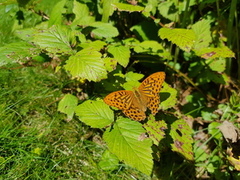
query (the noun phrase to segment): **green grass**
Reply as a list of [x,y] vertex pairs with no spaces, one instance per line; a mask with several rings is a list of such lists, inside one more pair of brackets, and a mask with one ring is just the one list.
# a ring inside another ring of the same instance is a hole
[[130,176],[141,179],[147,179],[144,175],[135,170],[120,165],[118,170],[113,172],[107,172],[102,170],[98,167],[98,163],[101,159],[101,155],[106,148],[98,133],[90,129],[78,120],[74,119],[68,122],[66,120],[66,116],[56,111],[58,100],[62,95],[63,84],[68,84],[69,82],[63,78],[61,74],[55,74],[51,68],[45,69],[41,67],[29,67],[18,69],[1,69],[0,74],[1,79],[0,84],[0,172],[0,179],[134,179]]

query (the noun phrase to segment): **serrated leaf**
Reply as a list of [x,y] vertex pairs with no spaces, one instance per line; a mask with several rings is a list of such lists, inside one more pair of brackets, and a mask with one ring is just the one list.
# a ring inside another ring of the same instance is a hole
[[79,47],[86,48],[91,48],[95,50],[100,51],[102,48],[103,50],[103,48],[106,44],[106,42],[98,40],[94,41],[91,41],[93,42],[89,41],[85,42],[80,44]]
[[77,97],[70,94],[66,94],[60,102],[59,101],[58,107],[58,111],[59,111],[63,113],[67,114],[67,119],[70,120],[71,120],[74,114],[74,110],[78,103],[78,99]]
[[144,10],[144,7],[136,5],[132,5],[123,3],[112,3],[112,5],[120,11],[135,12],[140,12]]
[[65,69],[69,71],[70,72],[72,76],[86,79],[90,81],[99,81],[102,79],[107,78],[107,73],[105,68],[103,59],[100,57],[103,55],[94,49],[90,48],[87,48],[80,51],[74,55],[69,58],[66,62]]
[[116,155],[112,154],[110,151],[106,150],[103,154],[101,160],[98,164],[100,167],[102,169],[106,171],[106,170],[108,171],[112,171],[118,168],[119,165],[119,161]]
[[11,63],[22,62],[24,62],[24,60],[28,60],[29,58],[34,56],[40,53],[40,49],[39,49],[32,45],[28,43],[24,42],[14,42],[16,43],[11,43],[6,45],[2,47],[0,47],[0,66]]
[[94,16],[90,16],[90,14],[89,9],[87,5],[79,2],[75,0],[74,0],[73,5],[73,13],[75,14],[75,18],[71,25],[73,27],[75,27],[77,25],[85,26],[91,24],[89,23],[93,23],[95,20]]
[[204,48],[197,50],[195,50],[196,55],[200,56],[205,59],[209,59],[222,58],[228,58],[235,57],[235,56],[234,52],[230,50],[227,46],[222,46],[224,47],[212,48]]
[[161,101],[160,105],[160,109],[161,109],[165,110],[175,106],[175,105],[177,102],[177,90],[171,87],[165,82],[163,84],[163,88],[161,89],[160,96]]
[[196,39],[196,38],[195,34],[193,30],[186,29],[174,28],[176,29],[165,28],[161,28],[158,33],[162,40],[163,39],[167,39],[178,46],[183,50],[189,52],[192,48]]
[[219,73],[214,71],[208,70],[207,70],[203,72],[201,76],[201,78],[208,80],[210,80],[216,83],[228,85],[230,81],[229,77],[224,73]]
[[58,53],[65,53],[72,54],[73,52],[72,48],[70,43],[72,39],[72,34],[71,30],[64,26],[52,26],[51,28],[47,29],[36,30],[35,35],[33,39],[34,44],[35,44],[39,45],[41,49],[44,49],[51,53],[55,54]]
[[143,41],[143,42],[138,44],[138,45],[134,47],[134,51],[138,53],[144,53],[153,55],[157,55],[164,58],[165,59],[170,59],[168,60],[172,59],[171,56],[171,54],[163,48],[163,46],[156,41],[145,41],[147,40]]
[[210,28],[212,27],[210,25],[211,21],[205,19],[201,19],[203,20],[199,21],[192,26],[192,30],[193,30],[196,36],[196,41],[194,45],[195,50],[196,49],[199,49],[208,47],[210,42],[212,41]]
[[174,22],[177,22],[179,17],[179,14],[178,9],[174,4],[174,2],[166,1],[159,3],[158,8],[158,9],[162,16]]
[[117,60],[113,58],[109,58],[108,57],[104,58],[104,63],[107,71],[110,72],[116,69],[117,64]]
[[140,123],[126,118],[121,118],[116,121],[113,128],[108,128],[105,132],[103,136],[103,137],[107,144],[110,151],[116,155],[119,159],[120,160],[133,167],[148,175],[150,175],[152,171],[153,165],[152,154],[151,156],[152,150],[151,148],[152,142],[149,138],[143,138],[145,133],[145,131]]
[[167,129],[167,123],[166,125],[165,121],[161,120],[162,121],[157,121],[153,118],[148,118],[150,119],[146,122],[148,123],[143,124],[143,126],[146,130],[150,138],[153,140],[154,144],[158,146],[160,141],[164,138],[165,134],[164,130]]
[[66,2],[66,0],[62,0],[60,1],[53,7],[51,12],[49,22],[48,20],[49,26],[50,28],[53,25],[61,24],[62,22],[62,14],[63,14],[65,10],[64,11],[64,6]]
[[226,67],[226,59],[222,58],[217,58],[213,60],[209,60],[212,62],[208,63],[208,64],[211,70],[215,71],[220,72],[220,73],[225,71]]
[[192,134],[192,130],[186,122],[182,119],[178,120],[177,120],[171,124],[171,127],[170,134],[172,138],[174,143],[172,145],[171,143],[172,150],[179,153],[183,156],[188,160],[192,160],[194,159],[193,154],[192,145],[193,141]]
[[109,107],[108,105],[101,101],[96,101],[88,100],[83,103],[79,105],[75,108],[75,112],[77,116],[79,116],[80,121],[81,121],[90,126],[93,128],[103,128],[110,125],[113,121],[114,120],[114,116],[113,112]]
[[124,46],[109,46],[108,51],[108,52],[112,54],[114,58],[118,61],[118,63],[124,67],[126,67],[127,66],[129,62],[130,54],[131,53],[129,48]]
[[115,37],[119,35],[119,33],[116,27],[112,26],[112,24],[100,22],[93,22],[95,23],[91,23],[89,26],[94,27],[93,31],[92,29],[92,36],[94,36],[106,38],[110,38]]

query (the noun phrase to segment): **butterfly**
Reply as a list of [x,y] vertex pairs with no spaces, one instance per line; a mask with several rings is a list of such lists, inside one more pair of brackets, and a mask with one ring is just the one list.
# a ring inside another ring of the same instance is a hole
[[145,111],[146,111],[148,107],[150,109],[152,114],[155,115],[158,111],[159,106],[160,102],[160,98],[159,93],[162,87],[162,85],[165,79],[165,73],[163,72],[157,72],[153,74],[152,74],[145,79],[140,85],[140,86],[132,91],[126,90],[122,90],[113,92],[108,95],[104,98],[104,102],[108,105],[115,107],[121,110],[128,117],[134,120],[139,121],[144,120],[146,117]]

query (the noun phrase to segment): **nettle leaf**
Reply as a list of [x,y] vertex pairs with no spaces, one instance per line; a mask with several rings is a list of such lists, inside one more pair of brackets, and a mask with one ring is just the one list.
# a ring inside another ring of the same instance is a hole
[[206,69],[206,70],[202,72],[202,74],[198,76],[197,82],[200,84],[208,83],[208,82],[212,81],[216,83],[227,85],[229,84],[230,80],[228,76],[224,73],[219,73],[215,71],[209,70],[211,69]]
[[157,55],[164,58],[164,59],[168,59],[170,60],[172,59],[171,54],[167,51],[166,51],[164,47],[156,41],[145,41],[147,40],[143,41],[143,42],[138,44],[138,45],[134,47],[134,51],[138,53],[142,53],[154,55]]
[[210,59],[221,58],[219,57],[224,58],[235,57],[235,56],[234,52],[230,50],[227,46],[222,46],[224,47],[212,48],[204,48],[197,50],[195,50],[196,55],[200,56],[205,59]]
[[80,121],[81,121],[90,126],[93,128],[103,128],[110,125],[113,121],[114,120],[114,116],[113,112],[109,107],[108,105],[101,101],[96,101],[88,100],[83,103],[79,105],[75,108],[75,112],[77,116],[79,116]]
[[194,49],[199,49],[208,47],[211,41],[212,41],[210,28],[212,27],[210,25],[211,21],[205,19],[201,19],[203,20],[199,21],[192,26],[192,30],[193,30],[196,36],[196,41],[194,45]]
[[123,46],[109,46],[108,48],[108,52],[112,54],[115,59],[116,59],[118,63],[124,67],[126,67],[128,65],[131,51],[130,51],[129,47]]
[[70,72],[72,76],[77,77],[84,78],[90,81],[99,81],[102,79],[108,78],[107,77],[107,73],[104,64],[104,60],[100,57],[103,55],[94,49],[90,48],[85,48],[69,58],[66,62],[65,69],[69,71]]
[[71,120],[74,114],[74,110],[78,103],[78,99],[77,97],[70,94],[66,94],[60,102],[59,101],[58,107],[58,111],[59,111],[63,113],[67,114],[67,119],[70,120]]
[[90,16],[90,14],[89,9],[87,5],[79,2],[75,0],[74,0],[73,5],[73,13],[75,14],[75,18],[71,25],[73,27],[75,27],[77,25],[86,26],[90,24],[88,23],[93,23],[95,21],[95,17],[94,16]]
[[151,148],[152,143],[151,139],[145,137],[145,131],[142,127],[141,123],[134,121],[131,120],[127,118],[121,118],[116,121],[116,122],[113,127],[107,129],[104,134],[103,137],[107,144],[110,151],[116,155],[119,159],[128,165],[134,167],[144,173],[148,175],[150,175],[152,171],[153,165],[152,149]]
[[92,29],[92,35],[94,36],[106,38],[110,38],[115,37],[119,35],[119,33],[116,27],[112,26],[112,24],[100,22],[93,22],[95,23],[91,23],[89,26],[94,27],[93,31]]
[[24,42],[14,42],[16,43],[11,43],[6,45],[2,47],[0,47],[0,66],[11,63],[22,62],[29,60],[31,57],[35,56],[40,53],[40,49],[39,49],[32,45],[28,43]]
[[150,119],[146,122],[148,123],[143,124],[143,126],[146,130],[149,136],[153,141],[154,144],[158,146],[160,141],[164,138],[165,134],[164,130],[167,129],[167,125],[164,120],[158,121],[157,121],[153,118],[148,118]]
[[103,170],[112,171],[118,168],[119,165],[119,161],[116,155],[112,154],[109,150],[106,150],[102,155],[101,161],[98,164]]
[[181,119],[179,120],[177,120],[171,124],[171,127],[170,134],[172,138],[174,143],[172,145],[171,143],[172,150],[179,153],[183,156],[188,160],[194,160],[192,147],[193,141],[192,134],[192,130],[186,122],[185,120]]
[[112,5],[120,11],[135,12],[140,12],[144,10],[144,7],[136,5],[132,5],[123,3],[112,3]]
[[160,92],[160,98],[161,100],[160,105],[160,109],[161,109],[165,110],[175,106],[175,105],[177,102],[177,90],[171,87],[165,82],[163,83],[163,87]]
[[196,39],[196,38],[195,34],[193,30],[186,29],[174,28],[176,29],[165,28],[161,28],[158,33],[162,40],[163,39],[167,39],[178,46],[183,50],[189,52],[192,48]]
[[36,30],[35,35],[33,39],[34,44],[35,44],[39,45],[41,49],[44,49],[51,53],[55,54],[60,53],[72,54],[73,52],[72,48],[70,43],[74,37],[74,35],[70,29],[64,26],[55,26],[55,25],[48,29],[46,29]]

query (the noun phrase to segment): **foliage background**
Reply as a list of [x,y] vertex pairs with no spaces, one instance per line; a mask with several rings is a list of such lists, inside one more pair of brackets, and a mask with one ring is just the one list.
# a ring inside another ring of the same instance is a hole
[[[124,1],[112,0],[106,1],[40,0],[20,1],[8,0],[0,2],[1,11],[0,34],[1,96],[0,147],[0,176],[4,179],[47,179],[51,178],[66,179],[150,179],[149,175],[154,179],[193,179],[197,178],[216,179],[239,179],[239,120],[240,116],[239,79],[239,4],[238,0],[226,1],[156,1]],[[166,82],[160,94],[162,100],[160,113],[155,117],[150,116],[147,123],[140,123],[121,117],[121,112],[112,110],[102,102],[102,98],[110,92],[131,87],[144,77],[158,71],[165,71],[167,75]],[[150,138],[139,136],[147,131]],[[138,158],[130,159],[136,153]],[[140,137],[145,140],[136,141]]]

